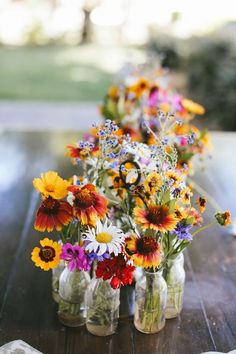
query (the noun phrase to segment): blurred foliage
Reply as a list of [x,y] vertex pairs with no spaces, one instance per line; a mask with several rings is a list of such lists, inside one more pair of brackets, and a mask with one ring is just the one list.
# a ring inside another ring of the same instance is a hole
[[192,97],[200,102],[205,106],[207,113],[207,118],[210,122],[217,121],[222,129],[227,130],[236,130],[236,49],[232,44],[225,42],[208,41],[208,42],[200,46],[199,49],[190,55],[187,62],[188,90],[191,94]]
[[170,39],[166,40],[164,45],[163,38],[152,38],[147,45],[147,49],[153,51],[162,58],[162,64],[175,71],[181,72],[187,77],[187,86],[184,93],[190,98],[199,102],[204,105],[206,109],[205,124],[211,128],[227,130],[236,130],[236,48],[235,43],[220,40],[213,36],[208,38],[192,38],[186,41],[176,39],[175,43]]
[[163,43],[163,41],[160,42],[153,38],[147,44],[146,49],[151,52],[157,53],[159,57],[160,56],[162,64],[163,67],[167,67],[171,69],[178,69],[180,66],[180,56],[173,42],[168,43]]

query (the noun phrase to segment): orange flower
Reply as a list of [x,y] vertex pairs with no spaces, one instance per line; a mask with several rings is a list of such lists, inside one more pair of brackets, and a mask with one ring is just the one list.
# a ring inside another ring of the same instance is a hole
[[190,186],[182,190],[181,195],[181,200],[183,204],[190,204],[190,200],[193,194],[191,189]]
[[223,226],[227,226],[231,224],[232,224],[231,216],[229,211],[225,211],[224,213],[217,213],[215,216],[215,217],[219,224]]
[[145,268],[158,267],[161,261],[160,244],[156,240],[151,237],[147,237],[139,238],[134,235],[132,235],[126,239],[124,249],[127,255],[133,262],[135,266],[139,266]]
[[51,197],[49,197],[43,200],[41,205],[38,210],[36,216],[35,224],[34,225],[35,229],[41,232],[47,231],[50,232],[54,230],[54,227],[57,231],[61,231],[63,225],[67,225],[73,220],[72,209],[69,203],[65,201],[60,201],[56,200]]
[[127,125],[125,125],[117,131],[116,134],[117,135],[121,136],[125,135],[129,135],[131,137],[132,141],[140,141],[141,139],[140,132],[137,130]]
[[106,198],[102,196],[96,191],[96,187],[92,184],[88,184],[82,187],[76,186],[69,186],[69,190],[72,194],[73,211],[75,218],[76,216],[82,225],[89,225],[95,227],[96,225],[97,219],[102,219],[105,217],[107,210],[107,205],[108,203]]
[[202,214],[205,210],[206,208],[206,203],[207,203],[205,198],[199,197],[196,202],[199,206],[199,209]]
[[137,98],[141,97],[143,93],[149,89],[149,81],[144,78],[140,78],[138,81],[127,89],[128,92],[134,93],[134,94]]
[[200,212],[194,208],[192,207],[187,209],[186,210],[187,215],[188,213],[188,217],[193,218],[193,224],[194,226],[198,226],[202,224],[203,222],[203,218]]
[[66,152],[66,156],[68,156],[74,159],[76,159],[77,158],[82,160],[89,156],[90,154],[96,156],[99,150],[99,147],[95,146],[92,149],[88,147],[81,148],[76,145],[78,144],[73,144],[75,145],[68,145],[66,148],[69,150]]
[[170,211],[167,205],[156,205],[152,204],[147,207],[135,207],[133,213],[137,224],[141,225],[143,229],[151,229],[162,232],[172,231],[175,227],[178,222],[178,220],[175,214],[176,213],[170,213]]
[[198,115],[202,115],[206,112],[205,111],[204,107],[197,103],[189,99],[182,99],[181,103],[184,109],[191,113]]

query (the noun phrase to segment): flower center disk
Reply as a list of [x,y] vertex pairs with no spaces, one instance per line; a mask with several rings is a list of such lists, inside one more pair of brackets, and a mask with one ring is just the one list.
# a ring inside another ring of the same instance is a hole
[[112,241],[112,235],[106,232],[100,232],[102,233],[98,233],[96,236],[96,238],[97,242],[102,243],[108,243]]
[[39,257],[45,262],[49,262],[53,260],[55,256],[55,251],[52,247],[48,246],[46,246],[42,248],[39,253]]
[[86,190],[83,190],[76,194],[76,198],[74,202],[77,207],[87,208],[93,205],[93,199],[91,194],[90,191]]

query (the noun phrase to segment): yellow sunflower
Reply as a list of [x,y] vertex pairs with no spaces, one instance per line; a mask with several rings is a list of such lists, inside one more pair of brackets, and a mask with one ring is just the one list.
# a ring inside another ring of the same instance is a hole
[[39,267],[45,271],[48,271],[49,269],[56,268],[60,262],[61,246],[56,242],[47,238],[42,239],[40,243],[42,247],[41,248],[37,247],[34,248],[31,254],[31,258],[37,267]]
[[181,175],[180,175],[174,171],[170,170],[166,172],[165,175],[168,180],[172,181],[171,187],[176,188],[178,188],[179,184],[182,182],[182,179]]
[[181,195],[181,200],[183,204],[190,204],[190,200],[193,195],[192,191],[190,187],[186,187],[186,188],[182,190]]
[[67,187],[68,188],[70,184],[67,180],[62,179],[55,171],[49,171],[41,174],[41,178],[35,178],[33,181],[33,185],[38,192],[42,193],[42,195],[46,198],[50,196],[54,199],[62,199],[66,197],[68,193]]
[[161,175],[154,171],[151,173],[150,173],[144,182],[144,186],[146,191],[152,195],[157,191],[159,190],[159,189],[162,185],[162,179]]

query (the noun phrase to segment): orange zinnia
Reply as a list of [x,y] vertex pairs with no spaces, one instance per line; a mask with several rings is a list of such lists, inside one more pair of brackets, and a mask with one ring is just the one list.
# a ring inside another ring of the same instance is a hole
[[135,207],[133,212],[136,222],[144,229],[151,229],[162,232],[165,232],[174,230],[177,223],[178,223],[178,219],[175,214],[176,213],[170,213],[170,211],[167,205],[156,205],[152,204],[147,207],[139,208],[141,207]]
[[102,196],[96,191],[96,187],[92,184],[88,184],[82,187],[76,186],[71,186],[68,190],[72,193],[73,197],[73,208],[74,216],[78,218],[82,225],[89,225],[95,227],[96,225],[97,219],[102,219],[105,217],[107,210],[107,205],[108,203],[106,198]]
[[63,225],[68,225],[73,219],[72,208],[68,202],[64,201],[60,201],[56,200],[51,197],[44,199],[37,212],[34,226],[36,230],[43,232],[46,230],[49,232],[53,231],[55,228],[57,231],[61,231]]

